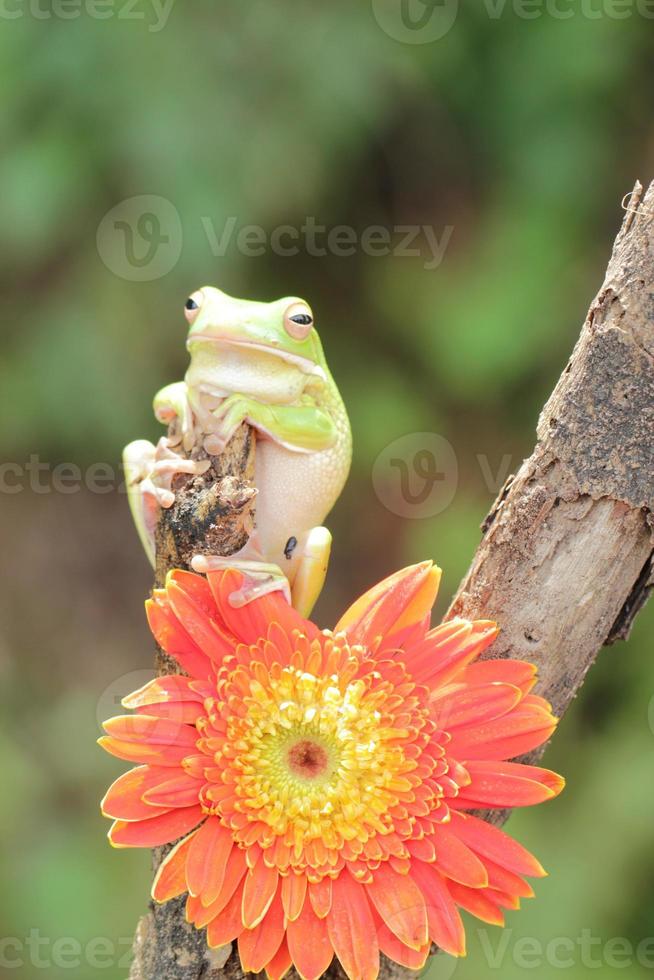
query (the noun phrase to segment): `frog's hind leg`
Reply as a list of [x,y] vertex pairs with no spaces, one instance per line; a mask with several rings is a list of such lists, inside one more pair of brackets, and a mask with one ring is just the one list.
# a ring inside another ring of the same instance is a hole
[[232,606],[239,607],[265,594],[275,591],[282,591],[288,602],[305,618],[309,616],[324,584],[330,555],[332,538],[331,534],[326,527],[315,527],[296,543],[293,556],[298,559],[292,579],[292,584],[279,566],[266,560],[260,547],[256,530],[241,550],[230,556],[195,555],[191,563],[193,570],[202,574],[228,568],[236,569],[243,574],[243,582],[240,589],[230,595],[229,599]]
[[305,618],[309,617],[324,585],[331,551],[332,536],[327,528],[319,526],[311,529],[306,536],[304,542],[300,542],[301,551],[299,557],[299,563],[292,584],[292,606]]

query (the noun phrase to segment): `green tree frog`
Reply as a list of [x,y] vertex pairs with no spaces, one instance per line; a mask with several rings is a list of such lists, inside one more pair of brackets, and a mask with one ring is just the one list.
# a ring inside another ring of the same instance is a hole
[[123,454],[131,510],[147,555],[154,565],[154,531],[160,507],[171,507],[175,499],[171,483],[176,473],[200,474],[210,467],[209,459],[190,459],[188,454],[200,445],[208,456],[221,453],[241,423],[246,422],[256,430],[256,527],[243,550],[230,557],[195,555],[191,566],[199,573],[232,566],[244,571],[244,588],[230,598],[236,606],[273,589],[282,589],[302,615],[308,616],[324,582],[332,539],[322,522],[342,491],[351,463],[351,432],[346,410],[328,368],[310,307],[301,299],[289,297],[267,303],[239,300],[209,286],[193,293],[185,303],[190,361],[184,380],[167,386],[154,397],[156,419],[172,427],[156,446],[142,439],[129,444]]

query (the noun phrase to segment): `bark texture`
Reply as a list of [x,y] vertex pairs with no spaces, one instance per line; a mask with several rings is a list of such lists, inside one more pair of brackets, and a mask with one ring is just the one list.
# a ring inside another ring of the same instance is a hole
[[[637,183],[615,244],[604,283],[592,304],[573,354],[539,419],[536,448],[514,477],[509,479],[483,525],[483,537],[448,614],[497,620],[503,628],[491,655],[525,658],[539,665],[539,693],[550,699],[558,716],[565,712],[602,646],[627,637],[633,620],[654,585],[654,544],[652,534],[654,460],[654,183],[646,192]],[[205,476],[179,479],[180,495],[174,508],[162,516],[157,535],[157,584],[161,584],[169,567],[185,567],[196,550],[230,555],[244,543],[252,523],[255,490],[252,486],[254,439],[244,427]],[[150,909],[137,928],[131,980],[213,980],[242,977],[237,956],[207,951],[205,935],[185,923],[182,901]],[[385,960],[381,974],[384,980],[400,980],[413,974]],[[161,671],[175,670],[174,664],[160,651],[157,658]],[[482,815],[496,824],[506,820],[507,811]],[[343,977],[334,963],[327,976]],[[164,851],[154,853],[155,867]]]

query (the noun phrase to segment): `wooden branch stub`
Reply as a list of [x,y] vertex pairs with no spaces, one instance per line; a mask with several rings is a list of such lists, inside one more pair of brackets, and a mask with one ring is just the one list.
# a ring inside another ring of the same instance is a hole
[[210,459],[211,467],[201,476],[177,475],[173,483],[176,499],[172,508],[162,511],[156,530],[156,555],[155,586],[161,587],[170,568],[189,568],[192,556],[200,553],[224,555],[233,554],[245,544],[254,523],[256,492],[254,485],[255,438],[249,427],[243,425],[236,433],[223,453],[218,456],[209,456],[202,450],[195,450],[190,454],[192,459]]
[[[155,587],[162,587],[169,569],[177,568],[188,569],[193,555],[198,553],[233,554],[245,544],[253,525],[256,494],[254,482],[255,438],[250,427],[241,426],[222,455],[211,457],[211,468],[201,476],[177,476],[173,484],[177,499],[171,509],[162,511],[156,531],[156,554]],[[141,919],[135,936],[130,980],[242,980],[243,976],[237,956],[229,956],[229,950],[209,950],[205,930],[198,930],[185,920],[185,899],[177,899],[162,905],[151,903],[149,912]],[[179,665],[159,648],[156,657],[158,673],[179,673]],[[155,871],[170,847],[154,849],[152,866]],[[194,458],[204,458],[205,454],[201,451],[192,454]]]

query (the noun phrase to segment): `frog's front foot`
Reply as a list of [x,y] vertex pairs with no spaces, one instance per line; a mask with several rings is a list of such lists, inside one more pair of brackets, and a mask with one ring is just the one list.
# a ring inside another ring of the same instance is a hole
[[168,447],[181,445],[187,453],[193,449],[198,440],[196,413],[194,411],[185,382],[176,382],[161,389],[156,395],[153,403],[154,413],[157,420],[169,428],[168,439]]
[[251,424],[259,423],[259,416],[266,407],[241,394],[232,394],[221,401],[219,405],[210,412],[211,422],[208,427],[209,433],[203,443],[205,450],[209,453],[215,455],[221,454],[241,424],[247,420]]
[[238,608],[243,606],[255,599],[275,591],[281,591],[290,605],[291,602],[291,591],[289,582],[278,565],[244,558],[240,558],[236,555],[226,557],[203,555],[194,556],[191,563],[193,570],[202,574],[219,570],[234,569],[242,573],[243,579],[239,589],[230,594],[229,599],[231,605]]
[[171,444],[167,437],[162,437],[155,448],[151,472],[140,488],[143,493],[149,492],[154,495],[162,507],[167,508],[171,507],[175,499],[175,495],[172,489],[172,482],[177,473],[182,473],[195,476],[205,473],[211,467],[211,461],[207,459],[195,460],[179,454]]
[[139,536],[151,564],[155,565],[155,528],[161,508],[170,508],[176,499],[172,487],[172,481],[177,473],[199,475],[206,472],[211,464],[210,460],[193,460],[179,454],[171,445],[167,437],[162,437],[156,447],[147,440],[138,440],[131,443],[124,449],[123,458],[129,504]]

